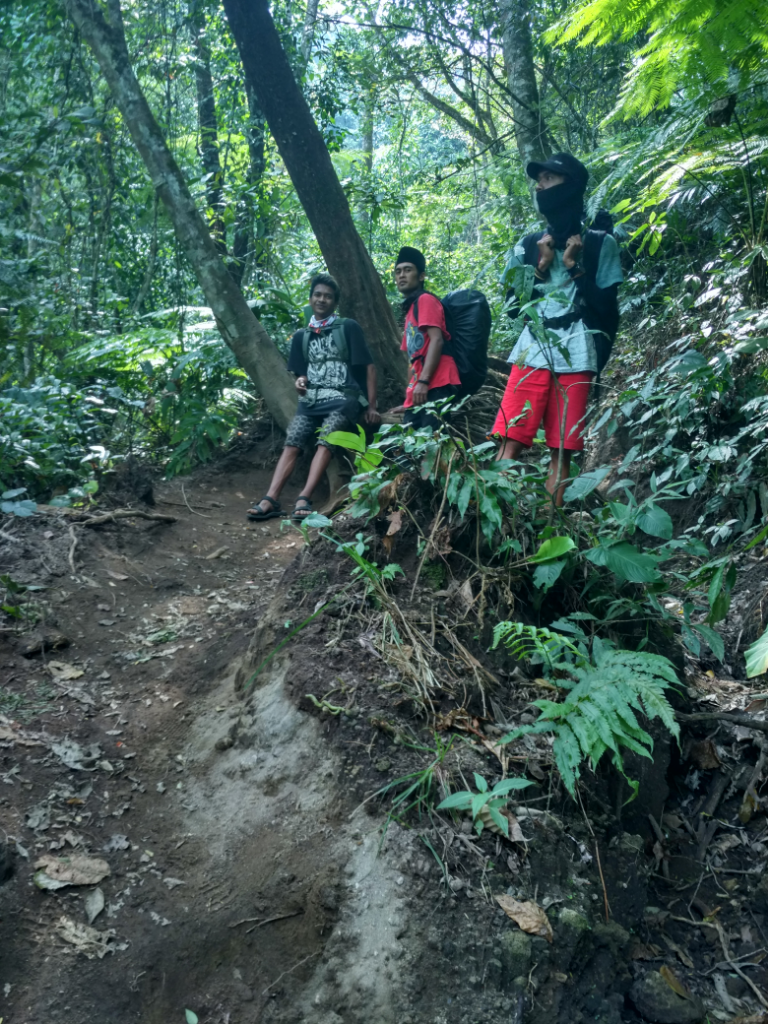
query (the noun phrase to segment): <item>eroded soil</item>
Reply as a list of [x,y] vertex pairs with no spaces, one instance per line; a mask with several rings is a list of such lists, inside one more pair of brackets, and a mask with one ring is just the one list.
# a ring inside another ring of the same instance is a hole
[[[155,486],[156,511],[177,517],[171,524],[133,518],[86,528],[59,512],[2,524],[1,568],[19,582],[46,587],[30,594],[42,617],[33,629],[0,633],[0,811],[6,839],[0,873],[0,1014],[6,1024],[182,1022],[188,1008],[205,1024],[306,1021],[315,1024],[522,1024],[551,1022],[734,1019],[762,1012],[768,906],[766,827],[760,799],[744,821],[745,794],[761,758],[760,735],[724,724],[691,726],[680,751],[661,742],[638,801],[624,809],[612,779],[596,779],[583,815],[553,782],[546,745],[538,739],[513,750],[508,769],[537,783],[512,807],[521,833],[513,843],[487,832],[479,841],[464,821],[413,812],[381,832],[389,803],[375,791],[429,764],[450,743],[435,775],[501,777],[501,764],[488,745],[525,713],[538,685],[476,644],[472,649],[489,675],[486,710],[460,657],[451,672],[467,684],[447,686],[430,729],[377,648],[380,614],[354,594],[322,614],[277,651],[291,630],[349,583],[349,569],[325,544],[305,548],[300,533],[275,521],[248,526],[242,512],[268,483],[261,450],[255,449],[183,482]],[[42,890],[34,883],[36,861],[46,854],[104,859],[110,873],[96,884]],[[746,707],[751,689],[739,680],[718,678],[690,665],[688,696],[702,707]],[[553,937],[525,934],[496,906],[496,895],[537,902],[547,913]],[[430,602],[472,636],[469,612],[450,589],[436,595],[425,580],[413,614],[428,617]],[[662,968],[689,994],[656,998],[646,979]],[[98,888],[105,905],[84,931]],[[398,593],[408,600],[410,578]]]

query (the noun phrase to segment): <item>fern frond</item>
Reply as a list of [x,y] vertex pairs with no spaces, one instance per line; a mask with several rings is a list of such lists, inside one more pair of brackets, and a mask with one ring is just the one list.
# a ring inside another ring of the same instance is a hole
[[[612,762],[627,780],[635,793],[638,787],[624,772],[623,751],[629,750],[645,758],[652,758],[653,738],[639,723],[638,714],[651,720],[658,719],[675,737],[679,737],[679,727],[664,691],[679,685],[674,667],[665,657],[648,653],[617,650],[606,644],[596,644],[593,654],[596,663],[590,664],[583,659],[577,664],[560,662],[554,666],[558,674],[557,685],[568,691],[566,700],[560,703],[545,699],[533,701],[540,713],[537,723],[517,730],[500,741],[505,744],[527,733],[551,731],[555,734],[553,752],[558,769],[569,792],[574,795],[581,762],[586,760],[596,768],[604,754],[610,750]],[[557,635],[549,634],[546,641],[551,644]],[[570,678],[562,678],[561,673],[568,673]]]
[[497,624],[494,628],[491,649],[495,651],[501,641],[515,659],[521,660],[528,659],[535,655],[539,655],[548,667],[552,667],[556,659],[562,657],[566,652],[578,659],[583,659],[582,653],[574,643],[562,635],[545,628],[538,628],[518,622],[504,621]]
[[635,51],[629,72],[624,81],[617,110],[623,117],[645,116],[655,108],[667,106],[678,91],[695,85],[722,86],[729,82],[735,73],[744,80],[758,72],[768,55],[768,31],[762,0],[599,0],[590,0],[571,10],[546,34],[548,41],[562,43],[578,39],[581,46],[603,45],[616,40],[627,41],[644,34],[648,40]]

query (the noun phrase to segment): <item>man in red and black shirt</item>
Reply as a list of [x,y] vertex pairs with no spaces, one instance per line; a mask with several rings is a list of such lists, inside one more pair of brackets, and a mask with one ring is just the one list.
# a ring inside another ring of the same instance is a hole
[[444,351],[444,346],[451,336],[447,330],[443,305],[437,297],[424,290],[426,263],[424,255],[416,248],[405,246],[398,253],[395,270],[395,283],[403,298],[403,310],[405,314],[405,325],[401,348],[408,353],[413,370],[403,404],[392,412],[404,412],[403,422],[418,428],[427,426],[437,430],[441,420],[435,413],[422,408],[427,402],[456,397],[459,391],[460,379],[455,359]]

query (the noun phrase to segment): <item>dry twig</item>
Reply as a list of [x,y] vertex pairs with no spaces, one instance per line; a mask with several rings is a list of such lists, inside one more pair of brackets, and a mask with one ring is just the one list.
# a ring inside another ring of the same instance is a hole
[[78,543],[78,539],[75,533],[72,525],[69,526],[69,534],[72,542],[68,554],[68,560],[73,576],[76,572],[74,557],[75,551]]
[[157,513],[148,513],[136,510],[117,510],[82,521],[82,525],[87,526],[101,525],[105,523],[122,519],[140,518],[155,521],[173,523],[178,521],[176,517]]
[[678,719],[684,722],[711,721],[719,720],[763,732],[768,733],[768,722],[759,720],[748,714],[737,712],[702,712],[690,714],[677,714]]
[[181,490],[182,496],[186,505],[190,512],[203,518],[212,518],[211,516],[195,511],[189,503],[186,497],[184,489],[184,485],[182,483]]
[[727,940],[722,926],[716,919],[714,923],[717,930],[724,956],[730,967],[751,989],[763,1007],[768,1009],[768,1001],[757,986],[748,977],[733,960],[727,944]]

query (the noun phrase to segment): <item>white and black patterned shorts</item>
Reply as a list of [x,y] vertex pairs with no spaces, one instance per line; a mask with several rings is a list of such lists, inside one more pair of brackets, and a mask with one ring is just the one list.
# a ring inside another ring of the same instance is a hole
[[299,410],[289,425],[286,434],[285,447],[296,447],[302,450],[309,446],[314,440],[316,444],[329,448],[334,447],[324,439],[328,434],[334,431],[349,431],[353,426],[342,410],[337,410],[322,416],[310,416]]

